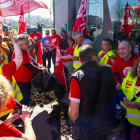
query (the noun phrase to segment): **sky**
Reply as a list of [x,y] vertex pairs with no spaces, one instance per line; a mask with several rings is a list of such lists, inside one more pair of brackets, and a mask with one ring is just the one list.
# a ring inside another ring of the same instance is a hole
[[[31,12],[30,11],[30,15],[39,15],[44,18],[47,17],[45,18],[50,18],[50,12],[47,10],[43,8],[40,8],[35,10]],[[19,16],[9,16],[11,17],[6,17],[6,19],[10,19],[19,20]],[[50,7],[50,1],[54,1],[52,0],[42,0],[45,1],[47,4],[49,9],[53,12],[51,8]],[[25,16],[27,15],[29,14],[25,14]],[[51,6],[52,8],[52,5]],[[52,19],[52,16],[51,17]]]

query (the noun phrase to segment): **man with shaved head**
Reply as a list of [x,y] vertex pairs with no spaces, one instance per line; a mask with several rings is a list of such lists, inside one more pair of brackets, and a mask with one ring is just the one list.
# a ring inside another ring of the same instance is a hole
[[118,53],[120,57],[115,61],[112,67],[112,71],[115,75],[119,75],[121,82],[121,84],[123,80],[127,75],[127,74],[131,69],[131,68],[134,64],[135,60],[137,60],[140,56],[139,54],[135,54],[132,50],[132,47],[130,42],[125,40],[121,42],[118,47]]

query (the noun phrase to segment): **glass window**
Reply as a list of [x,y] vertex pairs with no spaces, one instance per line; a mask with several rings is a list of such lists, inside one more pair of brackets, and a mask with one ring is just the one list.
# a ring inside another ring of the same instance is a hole
[[[129,5],[132,6],[140,4],[140,1],[138,0],[88,0],[88,7],[87,12],[88,16],[87,17],[87,27],[86,27],[88,30],[87,34],[92,38],[95,44],[95,47],[97,51],[101,50],[101,43],[103,39],[108,37],[112,39],[113,40],[113,44],[112,48],[117,51],[118,45],[117,39],[124,34],[121,32],[120,31],[121,26],[123,17],[124,15],[125,6],[127,3],[127,1]],[[129,36],[133,45],[135,44],[139,44],[140,40],[139,34],[138,32],[140,25],[140,19],[136,16],[130,11],[132,18],[134,22],[135,26],[131,31],[129,34]]]

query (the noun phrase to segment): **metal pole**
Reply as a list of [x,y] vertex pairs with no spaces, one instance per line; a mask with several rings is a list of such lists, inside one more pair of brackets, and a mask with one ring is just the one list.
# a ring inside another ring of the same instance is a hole
[[30,13],[28,13],[28,22],[30,26]]
[[87,0],[87,7],[86,14],[87,12],[86,17],[86,35],[88,35],[88,29],[89,17],[88,19],[89,15],[89,0]]
[[[51,12],[50,14],[50,27],[51,25]],[[51,10],[51,0],[50,1],[50,12]]]

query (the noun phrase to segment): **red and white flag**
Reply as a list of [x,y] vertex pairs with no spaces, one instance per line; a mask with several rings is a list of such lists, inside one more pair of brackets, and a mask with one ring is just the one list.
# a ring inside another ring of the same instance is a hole
[[57,43],[56,55],[55,70],[55,76],[63,87],[67,87],[67,84],[65,75],[64,71],[63,62],[61,58],[60,57],[61,54],[60,47],[58,44],[60,43]]
[[132,6],[128,6],[128,10],[129,8],[139,19],[140,17],[140,4],[138,5]]
[[10,16],[16,16],[28,13],[38,8],[44,8],[48,10],[49,10],[47,4],[41,0],[0,0],[0,6],[3,12],[5,17]]
[[0,34],[3,36],[5,36],[2,28],[2,14],[0,10]]
[[19,19],[19,23],[17,35],[21,35],[19,34],[24,33],[26,32],[26,23],[24,18],[24,14],[22,15],[20,15]]
[[124,34],[128,36],[130,31],[131,31],[134,26],[135,26],[133,21],[131,17],[130,10],[128,8],[129,4],[128,6],[128,2],[126,6],[125,4],[125,11],[124,16],[122,20],[122,23],[120,31],[124,33]]
[[82,0],[80,6],[76,19],[74,26],[73,33],[74,34],[76,32],[81,32],[84,36],[85,34],[85,30],[86,20],[86,16],[87,4],[87,0]]

